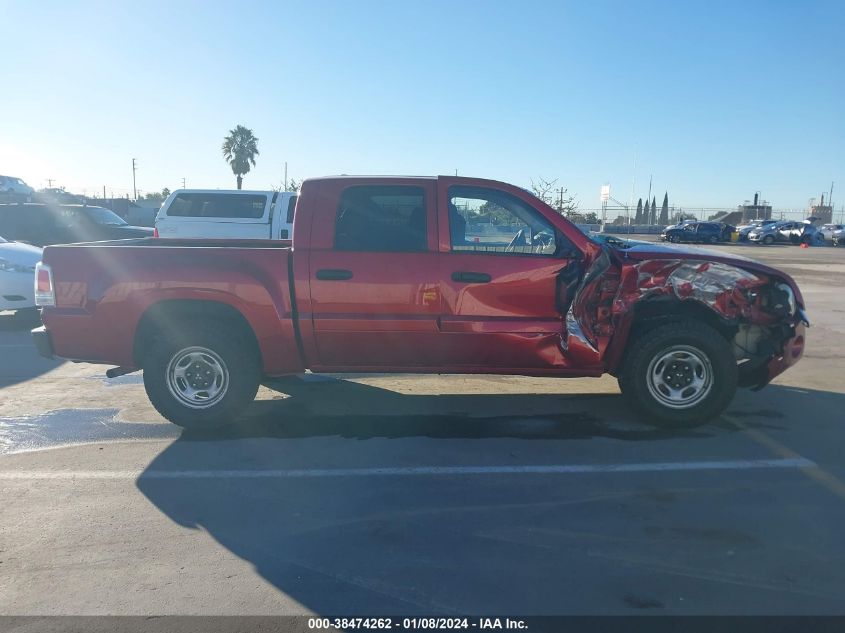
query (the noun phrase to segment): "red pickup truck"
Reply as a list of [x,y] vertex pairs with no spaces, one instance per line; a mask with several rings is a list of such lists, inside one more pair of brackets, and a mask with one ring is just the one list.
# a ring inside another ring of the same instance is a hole
[[760,388],[802,357],[806,319],[801,294],[790,276],[753,261],[706,250],[628,241],[610,237],[590,238],[545,203],[521,188],[486,179],[442,177],[331,177],[304,181],[296,204],[292,241],[176,240],[151,238],[47,247],[37,271],[36,290],[44,325],[32,333],[42,355],[118,366],[107,373],[112,376],[142,369],[147,395],[162,416],[183,427],[209,427],[230,422],[253,399],[262,378],[305,372],[491,373],[562,377],[616,375],[623,393],[650,424],[691,427],[721,414],[739,386]]

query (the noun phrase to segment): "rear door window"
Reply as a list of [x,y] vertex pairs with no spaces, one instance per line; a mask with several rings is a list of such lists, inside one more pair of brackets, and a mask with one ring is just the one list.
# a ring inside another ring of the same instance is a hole
[[175,197],[166,213],[167,217],[198,218],[216,218],[259,219],[264,217],[267,204],[267,196],[262,194],[193,193],[180,193]]
[[334,249],[348,251],[395,252],[418,252],[427,250],[426,205],[423,188],[414,186],[352,186],[343,191],[336,216]]

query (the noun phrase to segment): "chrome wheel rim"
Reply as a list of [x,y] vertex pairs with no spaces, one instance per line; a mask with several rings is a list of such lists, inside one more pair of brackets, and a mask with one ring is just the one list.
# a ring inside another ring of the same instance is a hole
[[226,394],[229,384],[229,374],[226,364],[218,354],[208,348],[193,346],[178,351],[171,359],[166,369],[166,379],[168,390],[183,405],[193,409],[203,409],[208,408],[219,402]]
[[710,361],[702,351],[694,347],[686,345],[675,345],[657,354],[649,363],[647,377],[647,386],[652,397],[664,406],[675,409],[684,409],[691,408],[708,396],[713,386],[713,371]]

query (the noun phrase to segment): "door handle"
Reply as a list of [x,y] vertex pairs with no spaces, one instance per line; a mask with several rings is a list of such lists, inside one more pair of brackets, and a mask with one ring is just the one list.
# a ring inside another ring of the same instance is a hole
[[462,271],[457,271],[452,273],[451,277],[453,281],[464,283],[489,283],[492,279],[490,275],[486,273]]
[[353,275],[352,271],[344,269],[321,269],[316,272],[316,278],[319,280],[347,280],[352,279]]

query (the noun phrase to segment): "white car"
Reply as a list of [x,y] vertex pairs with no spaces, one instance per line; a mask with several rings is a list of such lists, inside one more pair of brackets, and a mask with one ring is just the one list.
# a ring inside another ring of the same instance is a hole
[[843,229],[845,225],[839,224],[824,224],[819,230],[819,232],[823,237],[824,240],[832,240],[835,232]]
[[7,241],[0,236],[0,311],[14,311],[35,309],[34,290],[35,276],[35,266],[41,259],[43,249],[26,244]]
[[175,190],[165,201],[158,212],[155,221],[156,236],[163,238],[252,239],[291,239],[292,224],[297,195],[291,192],[227,190],[186,190]]
[[26,184],[22,179],[16,177],[4,176],[0,175],[0,192],[16,194],[30,195],[34,193],[34,189]]

